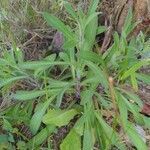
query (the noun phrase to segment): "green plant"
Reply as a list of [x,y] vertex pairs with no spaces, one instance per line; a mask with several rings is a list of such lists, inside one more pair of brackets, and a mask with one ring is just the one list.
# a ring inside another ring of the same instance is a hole
[[[77,115],[77,118],[72,129],[63,140],[60,146],[61,150],[79,149],[88,150],[94,149],[95,146],[101,149],[109,149],[116,147],[119,149],[126,149],[126,144],[123,142],[126,135],[130,138],[137,149],[141,150],[145,150],[148,148],[137,131],[136,132],[135,124],[139,124],[142,126],[150,127],[149,119],[140,114],[139,112],[142,106],[142,102],[135,92],[138,91],[138,84],[141,80],[147,83],[148,77],[138,72],[138,70],[143,66],[150,65],[150,59],[144,56],[139,59],[136,57],[139,55],[144,54],[147,48],[142,48],[141,51],[137,51],[138,44],[148,45],[143,36],[127,41],[127,37],[135,25],[131,23],[132,17],[132,13],[130,10],[120,37],[117,33],[114,33],[112,46],[103,54],[94,51],[98,51],[95,41],[96,35],[102,32],[105,32],[105,27],[101,26],[98,26],[98,14],[96,11],[99,0],[93,0],[90,5],[88,10],[85,14],[80,8],[76,13],[69,3],[65,3],[64,7],[70,16],[74,21],[76,26],[73,29],[54,16],[45,12],[43,15],[48,24],[59,31],[63,33],[65,40],[63,46],[63,52],[60,52],[58,58],[54,53],[39,61],[24,61],[22,51],[15,47],[12,50],[3,52],[3,58],[0,58],[0,67],[2,68],[0,74],[0,84],[2,97],[8,96],[9,99],[12,99],[16,102],[15,107],[11,107],[1,112],[1,117],[5,129],[6,123],[8,128],[8,133],[14,133],[11,126],[14,125],[14,119],[29,125],[34,137],[30,140],[22,136],[23,139],[28,141],[25,145],[25,147],[29,147],[38,148],[50,134],[57,132],[56,128],[63,126],[67,126],[72,119]],[[35,85],[33,90],[17,90],[14,92],[10,92],[11,87],[17,82],[24,79]],[[71,96],[71,101],[65,109],[61,109],[62,102],[67,99],[67,95]],[[16,114],[14,112],[22,114],[21,119],[18,119]],[[3,135],[2,139],[6,141],[9,139],[4,135]],[[38,102],[35,108],[31,106],[34,105],[34,101]],[[56,67],[60,73],[54,74]],[[11,118],[13,113],[15,118]],[[132,90],[128,90],[126,87],[130,88]],[[13,120],[11,125],[9,121]],[[27,120],[24,119],[26,115]]]

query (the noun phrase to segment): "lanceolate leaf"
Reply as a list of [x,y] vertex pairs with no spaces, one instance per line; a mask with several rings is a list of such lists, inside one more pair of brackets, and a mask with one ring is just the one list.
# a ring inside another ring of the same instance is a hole
[[3,128],[7,131],[12,132],[13,130],[13,128],[9,121],[5,119],[3,119]]
[[77,21],[78,17],[77,13],[76,13],[70,3],[66,2],[64,6],[67,12]]
[[98,120],[98,121],[100,125],[104,131],[105,135],[107,138],[105,138],[109,141],[107,141],[109,145],[107,146],[112,145],[116,145],[117,147],[118,148],[122,150],[126,150],[125,146],[121,141],[119,136],[115,130],[112,129],[114,128],[111,128],[97,112],[95,112],[95,115]]
[[92,132],[90,128],[89,128],[85,125],[84,131],[83,144],[83,150],[92,150],[94,146],[92,136],[93,138],[92,133]]
[[124,96],[122,99],[122,95],[118,93],[117,94],[118,104],[120,115],[120,119],[122,122],[124,127],[125,126],[126,126],[128,118],[128,112],[126,104],[124,101]]
[[27,144],[27,146],[30,150],[32,146],[34,148],[40,145],[46,140],[49,135],[50,137],[50,134],[54,132],[56,128],[54,128],[56,127],[52,125],[48,125],[43,129],[36,135],[31,139],[30,140]]
[[136,75],[137,79],[138,79],[147,84],[150,84],[150,76],[146,74],[138,73]]
[[92,90],[84,90],[86,91],[82,91],[81,96],[81,100],[80,104],[83,105],[84,105],[90,101],[92,100],[93,92]]
[[104,71],[100,70],[102,69],[93,63],[91,62],[89,62],[87,61],[86,63],[89,68],[93,71],[96,77],[99,77],[99,81],[107,90],[108,86],[108,81],[105,74],[104,75]]
[[85,52],[84,51],[80,51],[82,52],[79,52],[79,56],[83,59],[87,61],[90,61],[95,63],[102,64],[104,63],[101,57],[102,56],[100,56],[92,51],[87,51],[85,56]]
[[35,69],[43,67],[48,67],[56,65],[69,65],[69,63],[65,62],[59,62],[55,61],[51,62],[52,61],[48,61],[42,60],[44,61],[34,61],[26,62],[19,64],[19,67],[23,69],[35,70]]
[[[98,12],[96,12],[92,14],[86,19],[85,25],[84,23],[84,28],[86,28],[91,21],[95,19],[94,18],[98,16],[98,14],[101,14]],[[97,31],[97,30],[96,29],[96,31]]]
[[125,21],[123,28],[123,33],[124,31],[127,36],[129,32],[130,34],[130,31],[127,31],[130,29],[131,31],[132,19],[132,15],[133,17],[132,13],[132,9],[130,8],[128,12],[128,14]]
[[130,99],[137,103],[141,108],[143,103],[142,100],[137,96],[139,95],[134,94],[129,91],[122,90],[124,93],[130,97]]
[[35,91],[16,91],[16,93],[14,93],[11,95],[12,99],[17,100],[23,101],[30,100],[34,99],[40,96],[42,96],[47,92],[44,90],[39,90]]
[[82,115],[78,120],[74,126],[75,127],[73,127],[77,134],[78,133],[81,137],[83,135],[84,125],[84,117]]
[[61,92],[57,95],[56,106],[59,107],[60,107],[63,97],[64,93],[72,86],[75,84],[73,83],[69,83],[67,84],[62,88]]
[[44,115],[46,110],[51,102],[54,98],[55,97],[51,97],[51,98],[41,105],[38,109],[37,111],[36,109],[36,111],[32,117],[30,121],[30,128],[33,134],[36,134],[40,126],[42,119],[43,115]]
[[129,76],[130,76],[143,66],[146,65],[150,64],[150,59],[144,59],[146,60],[142,60],[134,65],[127,71],[123,74],[122,79],[124,79],[128,77]]
[[138,150],[148,150],[147,146],[146,145],[140,136],[137,132],[135,128],[132,124],[128,122],[125,127],[127,135],[129,136],[131,140],[134,144],[137,149]]
[[131,77],[131,81],[133,88],[137,93],[138,90],[138,85],[135,74],[134,72]]
[[95,12],[98,6],[99,0],[91,0],[91,2],[90,6],[88,10],[88,15],[89,15]]
[[67,125],[70,121],[70,120],[74,118],[74,116],[78,114],[78,113],[75,109],[71,109],[69,110],[49,110],[47,114],[43,117],[43,123],[48,124],[50,124],[61,127],[62,126]]
[[83,46],[83,51],[89,51],[93,48],[97,32],[98,21],[98,17],[96,15],[88,24],[86,27],[85,32],[84,30],[85,34],[85,40]]
[[134,117],[136,121],[137,122],[143,124],[144,122],[143,117],[142,119],[141,113],[140,115],[138,108],[139,110],[139,106],[134,103],[130,102],[126,99],[127,98],[122,95],[121,96],[122,100],[123,100],[127,107],[128,111],[132,112]]
[[102,33],[106,31],[108,29],[104,26],[98,26],[97,31],[97,35]]
[[11,77],[7,79],[4,79],[0,81],[0,88],[2,88],[2,87],[15,81],[21,80],[27,78],[27,76],[20,76],[16,77]]
[[73,39],[74,38],[74,34],[68,26],[67,26],[60,20],[56,17],[46,12],[44,12],[43,15],[48,24],[64,34],[65,37],[69,39]]
[[79,134],[77,133],[76,132],[73,128],[63,141],[60,146],[60,150],[81,150],[81,138]]

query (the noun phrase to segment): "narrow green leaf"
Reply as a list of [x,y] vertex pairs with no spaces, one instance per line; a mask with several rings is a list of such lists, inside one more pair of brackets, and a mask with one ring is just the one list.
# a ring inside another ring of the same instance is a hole
[[131,76],[131,81],[133,88],[137,93],[138,90],[138,83],[137,82],[135,73],[134,72]]
[[12,132],[13,130],[13,128],[11,124],[9,124],[11,123],[7,121],[9,120],[3,119],[3,128],[7,131]]
[[76,78],[75,75],[76,77],[75,72],[75,68],[76,58],[75,57],[76,53],[74,48],[73,48],[69,50],[69,59],[71,63],[71,67],[72,77],[74,80]]
[[27,144],[27,146],[30,150],[32,146],[34,148],[40,145],[46,140],[49,135],[50,137],[50,134],[54,132],[56,128],[54,127],[56,126],[48,125],[43,129],[36,135],[31,139],[30,140]]
[[126,132],[128,136],[129,136],[131,140],[134,144],[137,149],[138,150],[148,150],[147,146],[146,145],[140,136],[137,132],[135,128],[132,124],[128,122],[126,125]]
[[88,15],[89,15],[95,12],[98,6],[99,0],[91,0],[90,7],[89,5],[88,11]]
[[81,150],[81,139],[80,135],[77,134],[74,129],[72,129],[63,141],[60,146],[60,150]]
[[124,101],[124,96],[122,99],[122,95],[116,92],[117,94],[118,105],[120,114],[120,119],[122,122],[120,123],[123,123],[123,126],[126,126],[128,119],[128,112],[126,104]]
[[102,33],[106,31],[108,29],[104,26],[98,26],[97,31],[97,35]]
[[88,61],[91,61],[95,63],[102,64],[104,63],[101,56],[100,56],[92,51],[86,51],[86,56],[84,51],[80,51],[79,54],[79,58],[80,56],[83,60],[84,59]]
[[3,52],[3,58],[5,58],[9,64],[9,65],[13,67],[14,66],[16,66],[16,62],[15,58],[14,51],[12,48],[9,52],[8,50]]
[[73,127],[77,134],[78,133],[81,137],[83,135],[84,127],[84,117],[82,115],[76,122],[74,126],[75,127]]
[[56,80],[49,78],[47,79],[49,80],[48,83],[49,83],[48,88],[62,88],[68,85],[70,83],[66,81]]
[[[129,101],[122,95],[121,96],[122,100],[123,100],[127,107],[128,111],[132,112],[134,117],[136,121],[137,122],[141,124],[145,123],[144,122],[144,121],[141,114],[139,112],[140,107],[135,103],[133,103]],[[133,100],[135,99],[130,99]]]
[[122,80],[130,76],[143,66],[148,65],[150,64],[150,59],[145,59],[143,60],[142,60],[134,65],[127,71],[122,75]]
[[63,62],[59,61],[61,62],[53,61],[55,62],[45,61],[33,61],[29,62],[26,62],[19,64],[19,67],[23,69],[27,69],[34,70],[38,68],[44,67],[48,67],[56,65],[68,65],[71,63],[67,62],[69,63],[65,62]]
[[86,86],[87,85],[90,83],[91,84],[101,82],[99,77],[97,76],[93,76],[95,77],[89,77],[86,79],[82,81],[82,85]]
[[60,107],[63,97],[63,96],[68,89],[75,84],[71,82],[71,83],[66,84],[62,89],[60,93],[57,95],[56,106],[56,107]]
[[46,91],[44,90],[39,90],[37,91],[16,91],[16,93],[13,93],[11,96],[13,99],[21,101],[31,100],[37,98],[37,97],[45,95]]
[[96,18],[100,13],[101,12],[97,12],[92,14],[86,19],[86,21],[84,25],[84,29],[88,26],[91,21],[95,19],[93,18]]
[[70,39],[66,41],[65,41],[63,45],[63,48],[66,49],[74,48],[76,46],[77,42],[77,40],[73,39],[75,40],[70,40]]
[[43,119],[43,123],[48,124],[53,124],[53,125],[61,127],[62,126],[67,125],[74,116],[78,114],[78,113],[75,109],[71,109],[69,110],[49,110],[47,114],[45,115],[44,115]]
[[95,63],[89,62],[87,60],[86,64],[93,72],[97,78],[98,76],[99,78],[99,80],[103,86],[107,89],[108,89],[108,81],[105,74],[104,73],[101,69],[101,68],[94,64]]
[[128,14],[125,20],[124,27],[123,25],[123,30],[127,35],[127,32],[129,28],[130,26],[131,28],[132,20],[132,15],[133,17],[132,12],[131,6],[128,12]]
[[44,12],[43,15],[48,24],[64,34],[65,37],[67,37],[67,39],[73,39],[75,35],[74,34],[69,27],[64,24],[61,20],[54,16],[46,12]]
[[126,150],[126,146],[124,145],[120,139],[120,138],[116,131],[108,125],[100,115],[100,113],[99,115],[96,111],[95,114],[95,115],[98,120],[98,121],[102,128],[104,133],[105,133],[106,138],[108,141],[107,140],[108,144],[107,150],[109,147],[110,149],[111,144],[112,145],[118,146],[116,147],[122,150]]
[[[46,65],[46,66],[41,65],[43,66],[39,67],[41,66],[37,67],[37,68],[33,66],[34,73],[34,77],[37,78],[39,74],[40,77],[41,74],[39,73],[43,73],[45,70],[49,69],[49,66]],[[50,55],[43,59],[45,60],[42,61],[54,62],[56,58],[56,54],[52,54]],[[31,67],[31,69],[32,69],[32,68]]]
[[142,81],[146,84],[150,84],[150,75],[143,74],[141,73],[137,73],[136,75],[137,79],[138,79]]
[[139,97],[139,96],[135,94],[128,91],[123,90],[124,94],[125,92],[127,96],[128,95],[130,99],[131,100],[132,100],[137,103],[139,107],[142,107],[143,106],[143,102],[142,101]]
[[93,48],[97,32],[98,22],[98,16],[95,16],[88,24],[86,27],[85,32],[84,30],[85,36],[84,37],[85,39],[83,45],[83,51],[89,51]]
[[86,91],[82,91],[81,96],[81,100],[80,104],[83,105],[87,104],[88,102],[92,100],[93,92],[92,90],[84,90]]
[[77,13],[75,12],[73,8],[69,2],[66,2],[64,6],[66,10],[73,18],[74,19],[77,21],[78,19]]
[[97,92],[94,92],[94,94],[98,99],[97,100],[99,101],[100,105],[107,109],[110,109],[111,105],[110,102],[111,104],[111,102],[102,96],[101,97],[101,93]]
[[7,85],[13,82],[27,78],[27,76],[20,76],[16,77],[12,77],[7,79],[4,79],[0,81],[0,88],[2,88],[2,87]]
[[92,137],[92,133],[90,132],[92,132],[86,125],[84,131],[83,144],[83,150],[93,150],[94,145]]
[[103,59],[105,59],[105,61],[107,64],[110,63],[114,55],[117,51],[118,49],[116,45],[117,44],[114,44],[109,48],[108,49],[103,55]]
[[59,55],[60,59],[66,62],[67,61],[69,61],[69,57],[67,53],[63,52],[60,52]]
[[49,105],[52,101],[54,98],[55,97],[51,97],[51,98],[41,105],[36,111],[32,117],[30,121],[30,128],[33,134],[36,134],[41,124],[44,113],[45,115],[46,109],[47,109]]

